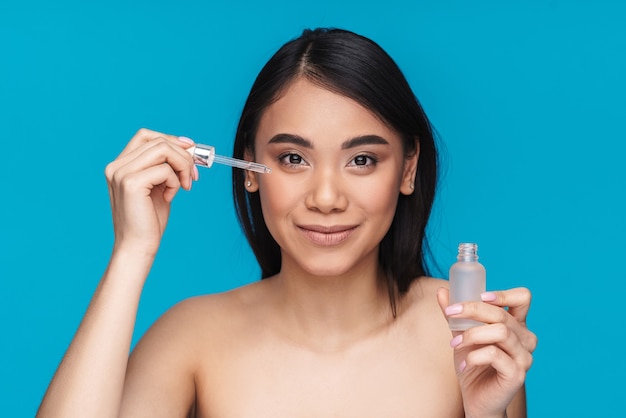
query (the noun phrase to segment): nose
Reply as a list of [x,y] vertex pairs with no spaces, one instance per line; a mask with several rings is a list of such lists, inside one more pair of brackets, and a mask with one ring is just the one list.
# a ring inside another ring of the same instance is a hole
[[348,199],[345,193],[347,186],[342,176],[330,169],[326,169],[314,173],[309,180],[309,189],[305,199],[305,203],[308,209],[325,213],[340,212],[346,210],[348,203]]

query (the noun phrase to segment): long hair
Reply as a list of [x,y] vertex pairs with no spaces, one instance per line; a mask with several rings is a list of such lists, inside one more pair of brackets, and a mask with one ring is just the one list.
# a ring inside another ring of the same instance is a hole
[[[265,109],[279,98],[282,92],[296,79],[302,77],[328,90],[352,99],[376,115],[385,123],[401,135],[405,156],[414,153],[419,142],[419,157],[414,193],[407,195],[399,194],[395,215],[389,230],[380,243],[379,260],[386,277],[392,311],[396,312],[395,293],[404,294],[417,277],[428,275],[427,261],[431,255],[425,231],[435,196],[437,181],[437,151],[432,128],[422,108],[401,71],[391,57],[376,43],[364,37],[345,30],[320,28],[303,32],[301,36],[283,45],[270,59],[257,76],[243,109],[236,135],[233,154],[235,158],[243,158],[246,151],[254,155],[255,138],[260,119]],[[244,187],[244,171],[233,170],[233,197],[239,221],[261,268],[262,279],[277,274],[281,268],[281,255],[280,248],[270,233],[264,221],[258,192],[248,193]]]

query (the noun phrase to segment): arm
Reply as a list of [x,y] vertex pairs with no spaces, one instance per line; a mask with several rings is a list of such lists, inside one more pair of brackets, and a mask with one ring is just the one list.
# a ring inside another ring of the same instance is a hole
[[112,255],[110,264],[97,289],[79,328],[48,388],[37,415],[39,417],[77,417],[81,416],[108,417],[116,416],[120,401],[137,308],[142,285],[140,277],[145,279],[151,260],[139,261],[128,253]]
[[191,158],[184,149],[187,145],[176,138],[140,129],[117,159],[107,166],[106,173],[109,189],[114,223],[115,243],[111,259],[77,332],[55,374],[40,406],[37,417],[117,417],[119,413],[127,368],[129,351],[141,292],[157,251],[168,217],[171,202],[180,187],[191,189],[192,178],[197,178]]

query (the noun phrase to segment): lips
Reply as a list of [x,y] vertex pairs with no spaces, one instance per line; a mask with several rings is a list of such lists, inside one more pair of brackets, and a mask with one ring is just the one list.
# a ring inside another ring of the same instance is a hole
[[315,244],[321,246],[335,246],[340,244],[348,238],[356,229],[358,225],[336,225],[332,226],[312,225],[299,225],[298,228],[302,231],[306,238]]

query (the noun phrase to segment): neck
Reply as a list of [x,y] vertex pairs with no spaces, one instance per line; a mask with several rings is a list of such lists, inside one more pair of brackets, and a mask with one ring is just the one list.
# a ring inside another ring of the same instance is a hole
[[320,351],[336,351],[349,345],[378,331],[392,320],[388,291],[384,276],[380,270],[377,260],[370,263],[364,263],[359,267],[338,276],[315,276],[283,260],[282,270],[275,278],[277,290],[278,305],[290,336],[296,342]]

